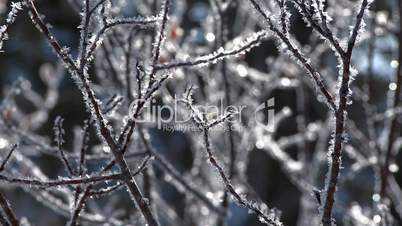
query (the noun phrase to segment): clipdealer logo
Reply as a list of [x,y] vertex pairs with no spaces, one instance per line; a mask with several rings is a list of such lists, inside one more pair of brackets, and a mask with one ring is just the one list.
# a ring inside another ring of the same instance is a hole
[[[222,97],[217,105],[208,105],[194,104],[193,109],[197,112],[206,116],[208,120],[212,121],[224,115],[233,114],[233,117],[226,119],[230,122],[230,128],[226,127],[229,125],[221,125],[215,129],[224,131],[231,130],[239,130],[240,126],[235,126],[242,121],[246,115],[249,117],[253,116],[256,124],[264,128],[270,132],[274,132],[275,122],[275,99],[271,98],[266,100],[253,109],[249,106],[243,105],[234,105],[224,106],[225,101]],[[155,125],[157,129],[173,132],[174,131],[197,131],[199,128],[192,123],[191,114],[183,106],[180,102],[181,99],[175,97],[171,104],[158,104],[156,100],[152,99],[149,103],[142,108],[141,116],[135,119],[139,123],[150,124]],[[136,110],[138,105],[143,103],[144,100],[139,99],[133,102],[130,107],[130,112],[133,114]]]

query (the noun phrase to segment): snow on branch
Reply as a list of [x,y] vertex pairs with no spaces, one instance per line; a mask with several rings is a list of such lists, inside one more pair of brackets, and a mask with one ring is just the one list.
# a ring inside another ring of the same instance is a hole
[[226,50],[224,48],[220,48],[213,53],[204,56],[200,56],[195,58],[191,58],[188,60],[173,62],[164,64],[160,64],[155,66],[155,70],[159,71],[160,70],[165,70],[177,68],[182,67],[187,67],[196,66],[203,67],[207,66],[211,64],[215,64],[219,61],[228,57],[237,57],[240,55],[244,54],[249,51],[253,48],[261,44],[262,41],[268,38],[268,33],[265,31],[259,31],[248,36],[244,38],[240,38],[234,42],[234,46],[230,49]]
[[19,12],[23,10],[22,3],[20,2],[11,2],[11,9],[8,14],[6,19],[5,24],[0,26],[0,52],[4,52],[1,50],[3,49],[4,41],[8,40],[8,36],[9,37],[7,32],[10,26],[14,23]]

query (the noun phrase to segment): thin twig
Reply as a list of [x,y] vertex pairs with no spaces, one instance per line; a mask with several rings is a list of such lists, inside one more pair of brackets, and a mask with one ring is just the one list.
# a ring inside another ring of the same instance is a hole
[[5,168],[5,167],[12,155],[15,150],[17,149],[18,145],[16,144],[14,144],[10,150],[7,155],[2,162],[0,166],[0,172],[2,172]]
[[0,175],[0,181],[3,181],[7,183],[14,184],[19,184],[32,186],[45,189],[48,188],[60,186],[65,185],[71,185],[86,184],[106,181],[107,180],[121,180],[123,179],[123,175],[119,173],[118,174],[114,174],[98,176],[79,178],[70,178],[55,180],[44,181],[35,179],[31,179],[19,178],[8,176],[1,174]]
[[[39,15],[32,0],[27,0],[28,7],[32,20],[39,28],[48,40],[53,48],[61,59],[67,64],[70,72],[71,73],[79,78],[82,85],[82,91],[84,95],[89,101],[85,102],[96,120],[98,125],[98,130],[110,148],[121,171],[122,179],[125,183],[137,206],[141,211],[149,226],[158,226],[156,219],[150,209],[148,204],[142,195],[136,182],[133,177],[125,159],[118,144],[116,144],[108,125],[99,105],[99,103],[94,93],[89,84],[88,78],[85,74],[85,72],[82,75],[72,59],[63,51],[58,42],[53,36]],[[114,21],[118,24],[125,21]],[[146,21],[147,24],[150,21]]]

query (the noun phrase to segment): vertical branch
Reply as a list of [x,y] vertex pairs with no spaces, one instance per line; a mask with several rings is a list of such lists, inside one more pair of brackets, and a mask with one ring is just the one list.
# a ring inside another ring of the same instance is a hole
[[152,189],[151,172],[150,167],[148,167],[144,169],[143,174],[143,185],[144,195],[148,200],[151,205],[152,203]]
[[86,172],[86,157],[85,159],[86,152],[88,147],[87,147],[89,140],[90,132],[89,134],[90,126],[90,121],[88,120],[84,122],[84,125],[82,133],[83,135],[81,147],[80,152],[78,174],[79,176],[83,176]]
[[143,78],[142,75],[143,71],[141,70],[141,66],[140,66],[138,61],[137,61],[135,66],[136,72],[137,91],[137,98],[140,99],[142,98],[142,82]]
[[337,107],[336,106],[335,101],[333,96],[324,83],[319,72],[312,66],[310,62],[302,53],[291,41],[288,37],[287,33],[283,33],[277,28],[272,20],[268,14],[261,7],[255,0],[249,0],[249,1],[257,12],[262,16],[267,23],[269,28],[277,37],[287,48],[289,50],[290,54],[294,56],[297,60],[309,73],[311,78],[314,80],[315,84],[324,96],[330,109],[335,112]]
[[[84,125],[82,133],[83,136],[82,141],[79,158],[78,169],[78,176],[82,177],[86,172],[86,160],[85,156],[89,139],[90,120],[86,120],[84,123]],[[82,190],[80,185],[78,185],[75,190],[74,204],[77,205],[78,200],[79,198],[79,194],[80,194]]]
[[19,226],[19,222],[11,206],[7,200],[1,192],[0,194],[0,205],[3,210],[3,211],[7,217],[11,225],[12,226]]
[[329,153],[329,171],[325,191],[326,196],[323,208],[322,222],[324,226],[331,226],[333,221],[332,216],[332,211],[334,203],[334,198],[336,190],[342,162],[341,158],[344,142],[345,123],[347,112],[347,104],[350,94],[350,83],[351,73],[350,69],[351,65],[351,58],[353,50],[361,25],[365,11],[368,6],[368,0],[363,0],[361,4],[360,10],[356,18],[356,24],[355,24],[348,42],[348,47],[345,56],[342,57],[342,64],[343,68],[341,82],[338,94],[339,99],[338,104],[338,108],[335,114],[335,125],[334,144]]
[[330,162],[328,180],[326,184],[326,197],[324,205],[324,209],[322,218],[322,222],[324,226],[331,226],[333,221],[332,216],[332,211],[334,202],[334,198],[341,167],[341,159],[344,140],[343,141],[345,121],[346,115],[347,97],[349,90],[350,69],[349,60],[345,59],[342,77],[341,86],[339,90],[339,106],[337,111],[335,115],[336,119],[335,126],[334,145],[331,149],[329,153],[330,154],[329,158]]
[[[169,76],[166,76],[159,80],[159,82],[155,84],[155,80],[154,76],[157,71],[156,68],[160,55],[161,47],[163,42],[165,38],[165,31],[167,26],[168,20],[168,16],[170,8],[171,0],[164,0],[160,17],[162,17],[162,21],[160,23],[160,30],[157,32],[153,50],[152,64],[152,68],[149,74],[150,78],[149,82],[144,99],[138,99],[140,100],[137,104],[135,111],[133,115],[125,125],[123,129],[121,134],[118,139],[118,143],[120,144],[124,143],[122,149],[123,154],[128,146],[130,142],[136,123],[135,121],[141,112],[142,107],[146,104],[146,102],[159,88],[162,84]],[[141,89],[140,77],[137,78],[139,89]],[[141,90],[139,90],[140,95],[141,97]],[[137,76],[139,76],[138,72],[137,70]]]
[[81,30],[80,44],[79,53],[79,61],[80,71],[82,72],[84,69],[86,60],[85,58],[87,51],[86,52],[87,46],[88,32],[90,20],[90,11],[89,6],[90,8],[89,1],[90,0],[84,0],[84,6],[82,22],[80,26]]
[[7,16],[7,17],[6,21],[4,25],[0,26],[0,53],[2,52],[4,41],[8,39],[8,36],[7,31],[9,28],[11,24],[13,24],[17,16],[18,12],[22,10],[22,7],[21,2],[11,2],[11,9]]
[[72,213],[69,224],[67,225],[72,226],[77,226],[78,224],[78,222],[79,216],[82,210],[84,209],[86,200],[89,197],[90,193],[91,185],[88,185],[85,190],[83,194],[81,196],[77,201]]
[[170,8],[171,0],[164,0],[162,4],[162,9],[160,17],[161,17],[160,28],[157,34],[154,45],[152,62],[152,69],[150,75],[150,81],[149,88],[152,86],[155,74],[155,66],[157,65],[160,55],[162,44],[165,38],[165,32],[167,25],[168,20],[168,16]]
[[10,150],[7,155],[2,162],[0,166],[0,172],[2,172],[5,168],[5,167],[12,155],[15,150],[17,149],[18,145],[16,144],[14,144]]
[[54,124],[55,140],[57,144],[58,149],[60,154],[60,158],[62,161],[66,169],[68,174],[71,176],[75,175],[74,174],[73,170],[65,154],[63,148],[62,150],[62,145],[64,142],[63,138],[64,134],[63,123],[64,119],[59,116],[57,117],[56,118]]

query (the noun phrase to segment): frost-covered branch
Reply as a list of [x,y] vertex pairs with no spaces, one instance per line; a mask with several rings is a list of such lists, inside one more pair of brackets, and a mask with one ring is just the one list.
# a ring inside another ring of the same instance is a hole
[[171,1],[169,0],[164,0],[162,3],[162,8],[161,12],[159,16],[161,21],[158,25],[158,29],[156,35],[155,43],[153,44],[152,61],[152,70],[150,74],[150,79],[151,81],[150,86],[152,85],[154,77],[154,74],[156,70],[155,66],[156,66],[160,57],[160,54],[163,42],[166,37],[166,29],[168,25],[168,16],[171,5]]
[[301,65],[304,68],[308,71],[311,77],[320,91],[324,96],[331,110],[335,111],[336,107],[333,95],[331,94],[326,85],[325,85],[320,73],[312,66],[310,60],[307,59],[301,52],[291,41],[288,35],[281,32],[275,25],[268,13],[264,11],[258,3],[254,0],[249,0],[252,5],[263,18],[264,18],[268,25],[268,27],[278,39],[282,43],[283,43],[286,48],[289,52],[290,56],[294,57]]
[[[317,8],[311,3],[307,3],[306,1],[302,0],[303,1],[297,0],[292,0],[292,1],[299,10],[299,11],[307,21],[313,28],[316,31],[324,38],[330,42],[333,47],[336,50],[336,54],[343,56],[347,53],[345,51],[342,47],[339,40],[338,39],[328,27],[326,16],[323,7],[320,7],[320,0],[316,0],[315,2],[318,2]],[[321,20],[322,24],[320,24],[316,21],[317,15],[313,15],[311,12],[318,13]]]
[[65,185],[89,184],[92,183],[101,182],[109,180],[122,180],[123,176],[123,175],[119,173],[117,174],[112,174],[108,175],[87,177],[79,178],[73,178],[75,177],[63,179],[50,181],[43,181],[35,179],[29,179],[13,177],[5,175],[4,174],[0,175],[0,181],[7,183],[13,184],[20,185],[34,186],[40,188],[48,188],[60,186]]
[[6,199],[2,193],[0,193],[0,205],[2,209],[4,214],[7,216],[8,221],[9,221],[11,226],[16,226],[20,225],[19,221],[15,214],[13,209],[12,209],[10,204],[7,199]]
[[221,178],[227,190],[232,196],[233,199],[241,206],[243,206],[256,214],[261,222],[270,225],[283,225],[280,221],[276,219],[276,216],[271,213],[269,213],[265,210],[260,207],[259,204],[251,202],[244,197],[237,193],[234,187],[229,180],[220,164],[216,159],[211,149],[211,145],[209,139],[209,133],[207,128],[204,128],[204,141],[208,157],[208,160],[213,166],[217,171]]
[[2,161],[0,167],[0,172],[4,171],[6,165],[9,161],[14,151],[17,149],[18,145],[16,144],[14,144],[11,148],[7,155],[6,156]]
[[219,125],[208,121],[205,115],[201,113],[196,111],[192,105],[192,101],[191,96],[192,89],[189,89],[185,97],[182,101],[187,107],[191,112],[192,118],[194,123],[202,130],[205,147],[209,163],[213,166],[221,178],[226,190],[230,194],[237,204],[244,207],[248,209],[257,215],[259,220],[263,223],[270,225],[282,225],[282,223],[277,219],[274,213],[269,213],[265,204],[261,205],[252,202],[248,200],[243,196],[238,193],[232,184],[229,178],[224,171],[221,165],[217,160],[215,156],[212,151],[210,142],[209,133],[210,127],[207,125]]
[[322,222],[324,226],[331,226],[333,221],[332,216],[332,208],[333,210],[335,192],[337,187],[337,182],[339,177],[342,164],[342,152],[345,140],[345,123],[347,115],[347,104],[351,94],[350,87],[351,78],[355,76],[355,72],[351,71],[351,59],[353,48],[355,44],[357,36],[361,28],[361,25],[363,18],[368,6],[368,0],[363,0],[361,4],[360,10],[356,18],[356,23],[352,30],[352,34],[348,42],[348,48],[345,55],[342,59],[343,67],[338,96],[338,107],[335,116],[335,127],[333,144],[330,148],[328,157],[329,159],[329,172],[328,172],[325,190],[326,190],[326,195],[323,208]]
[[63,138],[64,134],[63,123],[63,118],[62,118],[59,116],[57,116],[54,124],[55,140],[55,141],[57,144],[58,149],[60,154],[60,158],[62,161],[66,169],[70,176],[74,175],[73,169],[72,168],[68,160],[67,159],[65,154],[63,150],[62,149],[62,145],[64,142]]
[[[9,41],[10,52],[0,59],[6,77],[1,81],[3,93],[0,105],[0,179],[3,189],[18,187],[70,226],[85,225],[202,225],[231,226],[235,220],[238,225],[255,224],[258,220],[269,225],[281,225],[286,222],[302,225],[334,226],[338,220],[350,225],[390,225],[401,217],[401,188],[393,174],[401,170],[396,153],[401,148],[400,125],[401,59],[394,59],[394,45],[402,39],[397,35],[401,16],[384,7],[388,0],[374,7],[368,34],[363,33],[365,16],[371,1],[284,0],[264,1],[213,0],[205,1],[163,0],[129,1],[99,0],[57,0],[72,6],[75,14],[57,12],[58,4],[41,4],[44,13],[51,6],[51,18],[47,19],[38,12],[39,1],[25,0],[11,4],[9,13],[0,6],[0,14],[6,17],[5,25],[0,27],[0,49],[11,28],[16,28],[17,36]],[[4,196],[0,197],[0,225],[28,225],[34,215],[25,215],[17,201],[13,211]],[[25,48],[44,40],[54,52],[54,58],[38,56],[44,52]],[[25,39],[26,27],[33,24],[44,38]],[[387,81],[388,70],[396,70],[396,81]],[[67,71],[79,89],[74,89],[64,77]],[[62,28],[48,24],[46,20],[59,21],[62,14]],[[19,17],[20,10],[28,13],[31,24]],[[351,83],[357,74],[355,67],[368,76],[359,76],[359,82]],[[287,212],[269,208],[269,201]],[[323,167],[329,162],[325,183]],[[337,201],[339,195],[347,195],[348,199]],[[297,205],[299,208],[283,208],[283,205]],[[25,78],[15,79],[14,74],[20,74]],[[361,195],[358,199],[353,195],[357,190]],[[345,184],[353,186],[340,190]],[[7,197],[14,204],[14,196]]]
[[74,62],[62,49],[55,38],[51,34],[49,30],[38,13],[32,0],[27,0],[28,9],[29,9],[32,21],[36,24],[48,40],[55,51],[66,63],[71,74],[77,78],[83,97],[88,108],[96,119],[99,132],[114,154],[115,159],[119,166],[125,183],[136,204],[143,214],[146,220],[150,226],[157,226],[158,224],[147,203],[144,199],[132,175],[125,159],[118,145],[115,141],[111,134],[111,132],[100,107],[99,102],[90,86],[86,70],[81,71],[75,64]]
[[8,34],[7,32],[10,26],[11,25],[13,24],[18,14],[22,9],[22,5],[21,2],[11,2],[11,9],[8,14],[5,24],[0,26],[0,52],[4,52],[1,50],[3,49],[4,41],[8,39]]
[[241,41],[239,45],[235,45],[232,49],[228,50],[222,49],[224,48],[219,48],[218,50],[211,54],[190,59],[191,60],[180,61],[164,64],[160,64],[155,66],[156,71],[173,69],[180,67],[203,66],[207,66],[210,64],[214,64],[221,60],[228,57],[240,55],[245,53],[250,50],[254,47],[258,46],[262,41],[268,37],[268,35],[265,31],[261,31],[252,34],[246,38],[242,41]]
[[83,65],[87,66],[87,61],[90,61],[92,58],[96,49],[100,46],[101,46],[103,37],[104,37],[106,32],[111,29],[119,25],[132,25],[132,26],[148,28],[154,26],[154,25],[157,21],[157,17],[151,17],[145,18],[139,17],[141,18],[115,18],[106,20],[106,24],[90,38],[90,45],[86,48],[88,49],[86,52],[84,60]]

